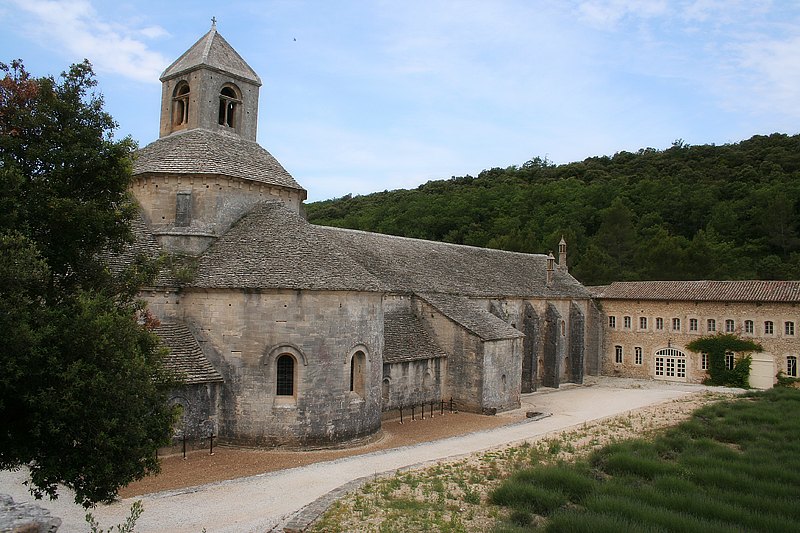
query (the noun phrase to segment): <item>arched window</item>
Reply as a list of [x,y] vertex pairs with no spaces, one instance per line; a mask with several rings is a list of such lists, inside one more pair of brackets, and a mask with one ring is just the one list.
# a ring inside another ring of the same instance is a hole
[[656,379],[675,380],[686,380],[686,355],[681,351],[672,347],[659,350],[655,353],[655,360],[654,371]]
[[290,354],[281,354],[276,361],[276,395],[281,396],[293,396],[295,392],[294,380],[295,376],[295,360]]
[[189,116],[189,103],[190,87],[185,81],[181,81],[176,87],[173,93],[172,102],[172,123],[174,127],[187,125]]
[[389,403],[390,395],[390,389],[391,381],[389,377],[385,377],[382,382],[382,395],[381,393],[382,401],[384,406]]
[[363,351],[359,350],[352,355],[350,363],[350,391],[364,397],[365,390],[366,372],[366,357]]
[[238,98],[236,90],[230,86],[226,86],[221,89],[219,97],[220,98],[218,124],[232,128],[237,127],[238,113],[238,107],[242,101]]

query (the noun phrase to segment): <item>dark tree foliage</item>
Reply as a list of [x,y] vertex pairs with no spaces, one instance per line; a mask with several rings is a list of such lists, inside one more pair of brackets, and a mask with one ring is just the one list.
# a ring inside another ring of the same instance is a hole
[[136,290],[154,267],[143,264],[114,275],[105,260],[131,240],[130,222],[137,210],[129,196],[132,140],[113,140],[114,121],[103,109],[102,98],[90,92],[96,83],[89,62],[74,65],[59,78],[32,78],[19,60],[0,66],[4,76],[0,81],[0,333],[0,468],[29,467],[31,492],[56,498],[58,483],[75,490],[76,501],[85,505],[113,499],[120,487],[159,468],[154,452],[168,439],[173,414],[166,402],[166,393],[175,383],[161,365],[162,353],[156,337],[148,331],[145,308],[135,300]]
[[678,140],[666,151],[647,148],[558,166],[537,157],[519,167],[485,169],[476,177],[467,176],[429,182],[413,190],[398,190],[313,203],[307,205],[308,220],[320,224],[532,253],[545,253],[556,248],[562,233],[568,241],[571,273],[588,285],[628,280],[755,279],[800,279],[800,135],[756,136],[736,144],[690,146]]
[[[735,335],[720,333],[716,335],[699,338],[687,344],[687,348],[697,353],[708,353],[709,361],[708,377],[705,382],[710,385],[722,385],[745,388],[749,388],[749,377],[751,365],[751,352],[763,352],[763,346],[750,340],[742,339]],[[725,363],[725,353],[740,354],[735,358],[733,368],[729,369]]]

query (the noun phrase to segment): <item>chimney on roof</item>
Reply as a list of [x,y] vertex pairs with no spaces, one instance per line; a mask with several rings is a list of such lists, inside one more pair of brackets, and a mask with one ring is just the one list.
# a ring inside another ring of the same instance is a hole
[[549,252],[547,260],[546,285],[550,286],[552,282],[555,269],[555,259],[552,253],[553,252]]
[[561,271],[568,272],[567,261],[567,247],[565,239],[564,239],[563,234],[559,243],[559,256],[558,269]]

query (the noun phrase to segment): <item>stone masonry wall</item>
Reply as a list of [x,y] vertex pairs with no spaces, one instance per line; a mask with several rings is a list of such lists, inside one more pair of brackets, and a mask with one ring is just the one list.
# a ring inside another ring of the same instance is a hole
[[[800,333],[797,329],[800,321],[800,308],[795,304],[764,304],[697,302],[659,302],[624,300],[601,300],[603,322],[602,373],[606,375],[642,378],[655,378],[654,353],[660,349],[671,347],[682,351],[687,355],[686,382],[701,382],[706,376],[706,371],[701,368],[701,356],[685,349],[686,344],[699,337],[725,331],[725,320],[733,320],[736,334],[759,343],[764,347],[763,355],[773,356],[776,374],[779,370],[786,371],[786,357],[792,355],[800,357]],[[785,335],[785,321],[794,321],[795,329],[794,335]],[[623,351],[623,363],[615,363],[615,346],[621,346]],[[744,333],[745,320],[752,320],[754,324],[754,334]],[[774,333],[770,335],[764,333],[764,321],[773,321]],[[642,349],[642,363],[637,365],[634,352],[637,347]],[[707,319],[716,320],[716,332],[708,332]],[[690,331],[690,319],[697,319],[698,331]],[[663,330],[656,329],[656,318],[663,319]],[[680,329],[673,329],[673,318],[680,319]],[[609,328],[609,316],[615,317],[616,327]],[[647,319],[646,329],[640,328],[640,321],[642,317]],[[630,317],[630,327],[625,327],[625,316]]]
[[481,403],[484,374],[483,355],[483,345],[480,338],[457,324],[423,301],[416,299],[415,304],[417,314],[429,329],[438,345],[448,354],[446,381],[447,385],[446,395],[453,398],[460,410],[475,412],[481,412],[483,407]]
[[382,400],[383,410],[387,411],[414,405],[437,403],[443,399],[448,400],[443,393],[443,380],[446,373],[447,361],[444,357],[435,359],[425,359],[392,363],[384,363],[383,367]]
[[[241,138],[256,141],[259,87],[257,85],[206,69],[199,69],[174,78],[162,84],[162,92],[160,120],[160,137],[186,129],[201,128],[212,130],[229,130],[232,129],[219,124],[219,96],[222,89],[228,82],[233,82],[240,92],[242,102],[238,106],[234,130]],[[190,89],[188,124],[175,127],[172,121],[172,98],[175,88],[182,81],[187,81]]]
[[[220,402],[219,436],[229,442],[269,446],[327,446],[363,438],[375,433],[380,427],[380,396],[383,344],[382,294],[339,291],[299,291],[187,290],[182,293],[151,293],[148,297],[150,307],[156,316],[184,320],[194,329],[201,345],[210,345],[217,354],[217,361],[212,360],[225,379]],[[276,396],[276,359],[285,352],[296,359],[295,396],[287,397]],[[350,357],[359,350],[366,354],[366,380],[363,396],[349,390]]]
[[518,408],[520,404],[521,375],[523,338],[519,338],[485,341],[483,346],[484,358],[483,364],[484,370],[482,408],[484,415]]
[[586,343],[584,334],[586,325],[585,314],[577,303],[573,302],[570,306],[569,319],[568,346],[568,360],[565,365],[569,373],[569,381],[576,383],[583,383],[585,364]]
[[[156,176],[143,176],[136,179],[132,191],[142,209],[146,222],[162,244],[170,251],[178,251],[195,255],[199,254],[212,242],[213,238],[221,236],[254,205],[261,201],[278,199],[299,214],[302,200],[298,191],[238,179],[212,175],[193,177],[178,175],[160,175]],[[188,226],[176,226],[176,211],[178,193],[190,193],[188,200],[190,204],[190,222]]]

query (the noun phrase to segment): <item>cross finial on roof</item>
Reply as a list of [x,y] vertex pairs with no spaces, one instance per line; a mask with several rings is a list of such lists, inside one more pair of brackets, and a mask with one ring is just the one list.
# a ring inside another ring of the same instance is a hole
[[212,16],[211,20],[212,22],[212,29],[214,29],[216,28],[216,24],[217,20],[215,16]]

